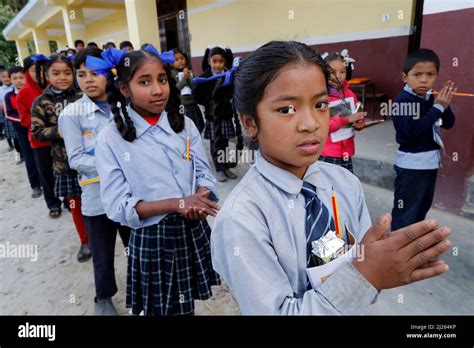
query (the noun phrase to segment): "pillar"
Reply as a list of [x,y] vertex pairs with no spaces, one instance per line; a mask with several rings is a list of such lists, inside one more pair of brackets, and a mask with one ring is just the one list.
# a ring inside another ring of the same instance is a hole
[[157,9],[155,0],[125,0],[125,8],[130,40],[134,46],[138,48],[144,43],[151,43],[156,47],[160,47],[160,38],[159,33]]
[[[67,43],[68,47],[74,48],[74,41],[78,39],[85,41],[85,25],[83,11],[81,7],[68,6],[66,7],[62,7],[62,11],[64,26],[66,34]],[[63,47],[67,44],[65,44],[60,47]]]
[[36,53],[38,54],[40,53],[46,55],[51,55],[48,38],[47,34],[46,29],[40,28],[34,28],[33,30],[32,28],[33,37]]

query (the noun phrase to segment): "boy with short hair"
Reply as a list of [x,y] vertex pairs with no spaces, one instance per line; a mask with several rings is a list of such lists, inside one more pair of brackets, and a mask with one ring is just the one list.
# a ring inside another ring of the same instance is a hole
[[423,220],[430,208],[433,200],[438,170],[441,165],[440,149],[444,147],[441,137],[440,128],[448,129],[452,128],[455,122],[455,117],[449,105],[455,90],[453,82],[448,81],[434,98],[432,90],[439,72],[440,62],[436,53],[428,49],[420,49],[409,54],[405,59],[402,76],[405,86],[396,98],[394,104],[411,107],[398,107],[398,113],[393,115],[393,122],[396,132],[396,140],[399,144],[395,165],[397,175],[395,180],[394,205],[392,212],[392,231]]

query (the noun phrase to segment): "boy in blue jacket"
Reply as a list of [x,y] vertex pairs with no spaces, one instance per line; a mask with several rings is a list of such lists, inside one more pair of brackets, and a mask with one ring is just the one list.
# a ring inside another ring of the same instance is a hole
[[449,105],[455,90],[453,82],[448,81],[435,98],[432,92],[439,70],[440,62],[436,53],[428,49],[421,49],[408,54],[404,63],[402,76],[405,86],[396,98],[392,110],[393,123],[396,131],[396,141],[400,144],[394,168],[397,174],[395,181],[394,204],[392,212],[392,231],[396,230],[414,223],[424,220],[432,204],[436,182],[438,169],[441,161],[440,149],[444,147],[441,136],[440,128],[448,129],[452,128],[455,122],[455,117]]

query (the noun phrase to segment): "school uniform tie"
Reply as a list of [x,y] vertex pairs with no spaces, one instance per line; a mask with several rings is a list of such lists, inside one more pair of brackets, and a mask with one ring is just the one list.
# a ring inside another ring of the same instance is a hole
[[315,266],[311,256],[311,243],[314,241],[319,239],[323,236],[330,230],[335,230],[335,223],[328,209],[321,201],[317,195],[315,186],[307,182],[303,181],[301,192],[305,198],[306,216],[306,233],[307,255],[307,266],[311,268]]

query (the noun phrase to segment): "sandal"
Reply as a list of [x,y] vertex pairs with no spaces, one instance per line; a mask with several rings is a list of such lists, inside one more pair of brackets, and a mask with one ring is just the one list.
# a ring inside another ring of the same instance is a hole
[[59,209],[52,209],[51,211],[50,209],[49,216],[52,218],[58,218],[61,214],[61,210]]

